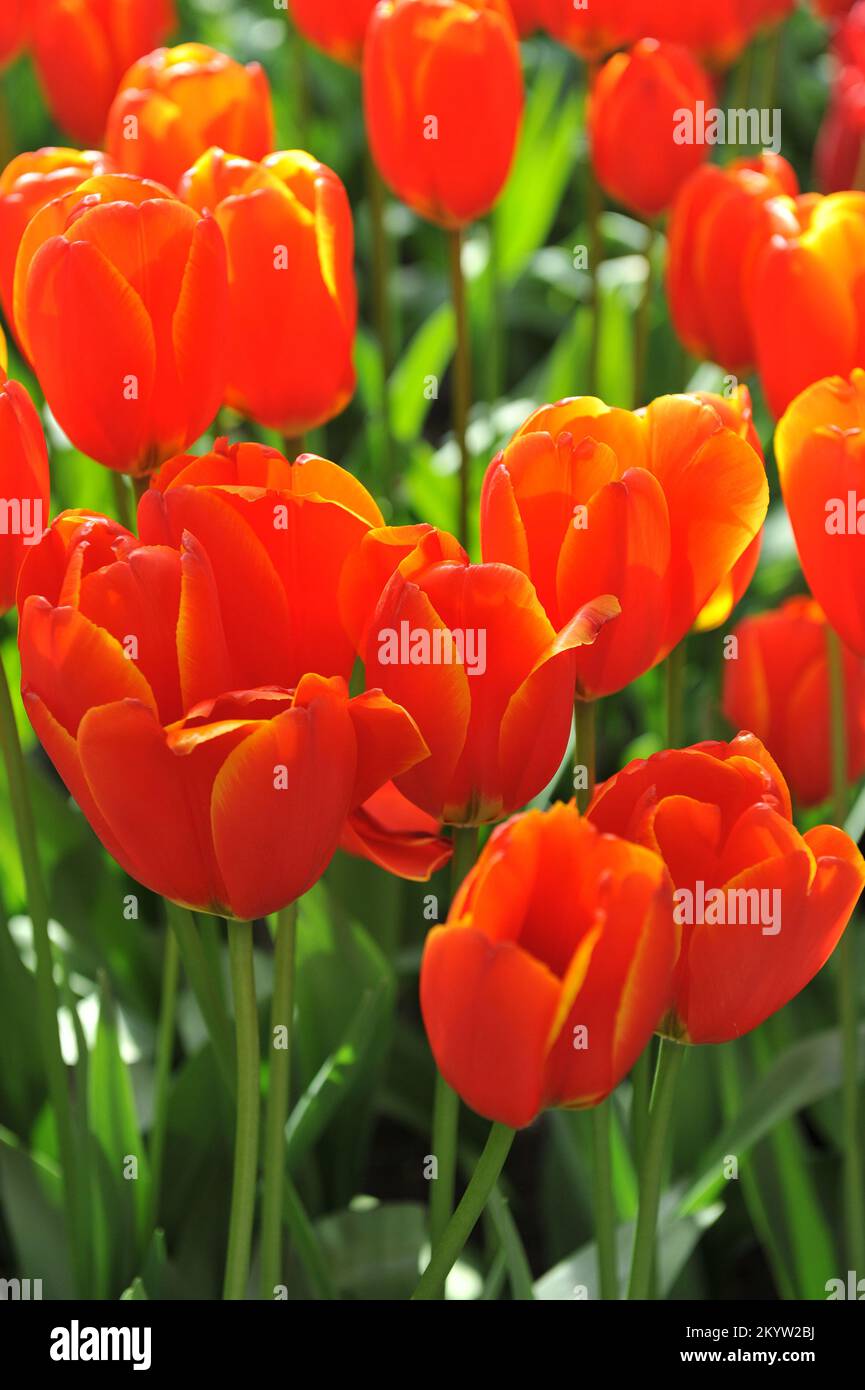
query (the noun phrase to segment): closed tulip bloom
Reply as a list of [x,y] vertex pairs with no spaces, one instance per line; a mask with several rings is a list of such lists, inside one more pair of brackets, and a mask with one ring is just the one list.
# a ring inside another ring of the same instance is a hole
[[[196,485],[176,481],[141,511],[141,540],[104,517],[69,512],[60,516],[22,570],[20,642],[24,703],[43,745],[96,833],[124,868],[146,886],[190,907],[248,918],[273,912],[302,894],[320,876],[363,804],[428,752],[412,719],[374,689],[351,700],[342,675],[332,675],[326,636],[318,639],[322,670],[305,669],[314,620],[293,631],[288,590],[295,578],[288,541],[304,531],[306,518],[319,540],[331,529],[335,549],[342,535],[339,508],[315,497],[307,505],[282,488],[235,488],[237,511],[225,500],[232,486],[202,484],[203,506],[197,517],[187,496]],[[289,521],[281,573],[255,531],[265,496],[274,532],[284,506]],[[289,465],[278,457],[254,459],[239,452],[223,456],[224,473],[247,479],[269,469],[272,484]],[[199,533],[184,529],[178,545],[170,543],[171,494]],[[238,635],[238,599],[248,605],[248,629]],[[264,622],[281,605],[282,626]],[[269,615],[256,607],[264,594],[271,599]],[[230,559],[234,606],[225,579]],[[352,828],[355,838],[365,835],[363,819]]]
[[47,147],[15,156],[0,175],[0,301],[6,321],[14,331],[13,297],[15,264],[21,239],[30,219],[50,201],[74,189],[93,175],[109,172],[109,161],[102,152]]
[[506,0],[383,0],[372,14],[364,55],[364,101],[370,149],[381,174],[397,195],[424,218],[451,228],[465,225],[488,213],[500,194],[511,167],[522,119],[523,85],[517,32]]
[[528,37],[540,28],[543,19],[542,12],[543,0],[510,0],[510,8],[520,37]]
[[[748,728],[757,735],[783,770],[795,799],[804,807],[818,805],[831,795],[830,703],[825,615],[817,603],[807,597],[794,597],[774,611],[747,618],[733,630],[738,645],[734,656],[724,662],[723,705],[725,717],[734,728]],[[848,781],[856,781],[865,769],[865,659],[843,648]]]
[[148,473],[199,437],[217,413],[224,396],[228,298],[225,246],[217,223],[181,203],[160,186],[127,176],[97,176],[44,207],[29,223],[18,251],[14,296],[16,326],[55,418],[77,448],[112,469],[138,474]]
[[481,496],[481,543],[484,560],[515,566],[530,578],[551,623],[557,630],[599,592],[615,595],[623,614],[599,635],[593,646],[577,652],[578,693],[585,699],[616,692],[663,659],[684,636],[759,532],[768,508],[768,489],[763,461],[738,430],[729,429],[715,409],[695,397],[671,396],[658,399],[640,414],[611,408],[595,398],[583,397],[544,407],[532,414],[486,472]]
[[23,47],[28,31],[27,0],[5,0],[0,15],[0,69],[12,61]]
[[808,586],[842,639],[859,656],[865,656],[865,371],[855,370],[849,380],[834,377],[815,384],[795,399],[776,428],[775,452],[783,496],[795,536],[799,556]]
[[571,805],[558,804],[546,813],[531,811],[497,828],[455,898],[446,925],[434,928],[426,940],[420,979],[421,1008],[430,1045],[441,1074],[471,1108],[487,1118],[517,1128],[530,1124],[544,1107],[582,1108],[598,1104],[614,1089],[631,1068],[669,1007],[677,942],[669,885],[661,859],[652,851],[596,831]]
[[815,152],[815,169],[819,186],[824,193],[840,191],[856,186],[865,134],[865,73],[860,66],[851,64],[844,67],[835,80],[831,89],[829,105],[818,134]]
[[39,0],[34,6],[32,46],[37,72],[54,120],[75,139],[98,145],[103,139],[109,109],[123,74],[135,61],[165,41],[176,23],[173,0]]
[[228,260],[230,316],[226,402],[255,421],[291,436],[301,436],[341,412],[351,399],[355,384],[353,352],[357,313],[357,298],[353,262],[354,239],[351,209],[341,180],[328,168],[301,151],[277,152],[256,165],[214,149],[203,156],[181,181],[180,195],[199,211],[211,210],[224,236]]
[[722,166],[707,164],[694,172],[682,186],[671,212],[668,239],[667,292],[674,328],[689,351],[700,357],[715,361],[734,375],[752,370],[757,354],[751,322],[751,287],[755,262],[782,219],[772,200],[780,196],[794,197],[799,191],[795,172],[784,158],[767,152]]
[[789,790],[775,762],[755,736],[743,732],[730,743],[709,742],[635,761],[599,788],[587,816],[601,832],[621,836],[661,853],[674,886],[674,916],[683,933],[674,979],[674,1005],[663,1030],[682,1042],[721,1043],[751,1031],[801,991],[824,965],[842,935],[865,883],[865,861],[843,830],[825,824],[800,835],[792,821]]
[[639,12],[639,0],[594,0],[581,6],[574,5],[573,0],[536,0],[542,26],[556,39],[584,59],[595,61],[616,49],[637,39],[647,30],[642,27]]
[[5,344],[0,333],[0,615],[15,605],[17,574],[28,549],[37,543],[48,524],[49,498],[49,465],[42,427],[36,410],[25,388],[18,382],[5,379]]
[[865,192],[849,191],[822,197],[811,193],[794,200],[778,200],[774,206],[783,214],[784,224],[756,259],[751,294],[751,307],[757,364],[767,402],[777,418],[797,395],[814,382],[834,374],[847,375],[855,367],[865,364],[865,317],[859,292],[862,262],[865,255]]
[[366,31],[377,0],[341,0],[336,4],[322,4],[320,0],[290,0],[289,9],[297,29],[312,43],[338,62],[358,68],[361,62]]
[[547,785],[560,766],[568,744],[574,691],[576,649],[594,641],[603,625],[618,614],[619,605],[611,597],[594,595],[557,631],[545,614],[530,580],[516,569],[500,564],[473,565],[455,539],[428,526],[374,529],[364,538],[358,558],[347,570],[342,592],[349,630],[354,630],[368,679],[412,714],[430,750],[431,758],[396,780],[400,791],[430,815],[456,825],[490,823],[520,808]]
[[227,55],[202,44],[188,43],[152,52],[131,67],[120,84],[107,121],[106,148],[120,170],[162,182],[175,190],[183,173],[213,145],[250,160],[259,160],[272,151],[274,142],[274,120],[267,74],[257,62],[243,66]]
[[627,52],[613,55],[600,70],[591,89],[588,118],[591,158],[598,181],[609,195],[645,218],[654,218],[667,208],[688,176],[707,158],[711,147],[702,140],[701,113],[712,107],[714,98],[711,81],[696,59],[682,46],[643,38]]

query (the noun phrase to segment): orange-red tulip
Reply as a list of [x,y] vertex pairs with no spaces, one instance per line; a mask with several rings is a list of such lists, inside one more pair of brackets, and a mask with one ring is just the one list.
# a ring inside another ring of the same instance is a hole
[[312,43],[337,61],[358,68],[361,62],[366,31],[377,0],[341,0],[336,4],[322,3],[322,0],[290,0],[289,9],[297,29]]
[[659,855],[613,836],[601,835],[570,806],[559,804],[546,813],[532,811],[497,828],[454,900],[447,923],[427,936],[420,977],[421,1008],[431,1048],[443,1077],[472,1108],[489,1119],[514,1127],[526,1126],[546,1106],[587,1107],[603,1101],[629,1071],[669,1007],[678,934],[673,923],[670,887]]
[[534,33],[542,24],[542,0],[510,0],[510,8],[520,37],[527,37]]
[[781,772],[757,738],[744,732],[730,743],[706,743],[633,762],[599,789],[587,815],[599,830],[651,848],[662,854],[674,886],[674,915],[683,932],[675,975],[673,1008],[664,1030],[682,1041],[697,1043],[723,1042],[751,1031],[801,991],[823,966],[839,940],[865,884],[865,861],[844,831],[825,824],[800,835],[792,821],[789,792]]
[[589,396],[561,402],[534,412],[487,470],[481,498],[481,541],[484,560],[515,566],[529,575],[553,627],[558,629],[599,592],[614,594],[622,606],[621,617],[598,635],[597,643],[577,654],[578,691],[588,699],[617,691],[664,658],[684,636],[760,530],[768,507],[768,488],[762,460],[737,430],[728,429],[716,411],[695,397],[673,396],[658,399],[642,414],[611,408]]
[[122,76],[135,61],[165,41],[176,24],[173,0],[35,0],[29,0],[34,10],[32,43],[37,72],[53,117],[60,126],[80,141],[98,145],[103,139],[108,112]]
[[21,49],[28,34],[29,20],[27,12],[28,0],[5,0],[0,12],[0,69],[13,60]]
[[122,80],[108,116],[106,147],[120,170],[162,182],[175,190],[182,175],[210,146],[218,146],[251,160],[259,160],[272,151],[274,142],[274,121],[269,84],[263,68],[256,62],[243,66],[227,55],[199,43],[187,43],[168,49],[159,49],[134,64]]
[[9,326],[14,330],[13,297],[15,264],[21,239],[29,221],[48,202],[74,189],[93,175],[109,172],[110,162],[102,152],[46,147],[33,152],[23,153],[14,158],[0,175],[0,303]]
[[846,190],[856,185],[865,135],[865,73],[860,66],[851,63],[843,68],[834,81],[827,110],[817,138],[814,160],[817,182],[824,193]]
[[588,117],[591,158],[598,181],[609,195],[646,218],[654,218],[668,207],[684,181],[709,154],[712,147],[703,141],[702,115],[713,106],[713,88],[709,78],[695,58],[680,45],[643,38],[627,52],[616,54],[600,69],[591,89]]
[[751,309],[758,367],[767,401],[775,416],[780,416],[797,394],[816,381],[835,373],[846,375],[856,366],[865,365],[865,311],[860,290],[861,268],[865,254],[865,192],[834,193],[824,198],[810,193],[793,200],[777,200],[774,205],[783,215],[784,224],[756,259],[751,292]]
[[588,0],[585,4],[575,5],[573,0],[536,0],[542,25],[552,36],[586,60],[595,61],[616,49],[635,40],[649,30],[641,28],[638,14],[639,0]]
[[[355,849],[370,834],[380,863],[388,806],[374,795],[428,752],[412,719],[377,690],[349,699],[346,680],[334,671],[345,661],[346,642],[336,633],[334,573],[366,524],[350,505],[374,506],[354,479],[324,461],[311,459],[292,465],[274,451],[243,445],[200,459],[181,460],[140,504],[140,540],[104,517],[68,512],[59,517],[22,569],[19,588],[23,699],[37,734],[97,834],[123,867],[146,886],[188,906],[249,918],[274,911],[304,892],[321,874],[346,835]],[[415,828],[401,833],[397,859],[418,848]],[[313,554],[324,561],[312,585],[303,559]]]
[[159,186],[127,176],[109,175],[94,177],[41,209],[27,226],[16,262],[14,321],[55,418],[76,447],[110,468],[144,474],[198,438],[216,415],[224,395],[228,304],[226,257],[222,235],[213,217],[202,217]]
[[37,543],[48,524],[49,496],[49,466],[43,431],[37,412],[24,387],[15,381],[5,379],[5,344],[0,333],[0,614],[5,612],[15,604],[17,574],[28,549]]
[[[777,610],[746,619],[734,629],[737,647],[724,664],[723,705],[725,717],[734,728],[749,728],[759,737],[782,769],[797,802],[806,807],[825,802],[832,790],[829,690],[826,617],[819,605],[807,597],[791,598]],[[847,780],[854,781],[865,771],[865,660],[844,647],[843,662],[846,711]]]
[[671,212],[668,240],[667,292],[674,328],[690,352],[714,361],[732,373],[744,373],[753,367],[756,351],[751,324],[751,287],[755,261],[780,223],[781,216],[772,200],[783,195],[794,197],[799,190],[795,172],[783,157],[765,153],[723,166],[708,164],[695,171],[682,186]]
[[383,0],[372,16],[364,53],[364,100],[369,141],[378,170],[397,195],[423,217],[449,227],[463,226],[486,214],[498,198],[511,167],[521,123],[523,103],[523,86],[517,33],[506,0]]
[[227,402],[242,413],[289,436],[300,436],[344,410],[355,389],[353,354],[357,298],[353,265],[353,226],[350,206],[343,184],[331,170],[301,151],[274,153],[257,165],[213,148],[181,180],[180,195],[199,211],[211,210],[222,231],[228,256],[230,313]]
[[849,381],[833,378],[816,383],[794,400],[776,429],[775,450],[783,496],[792,525],[803,570],[810,589],[844,642],[861,656],[865,656],[865,371],[855,370]]
[[618,604],[608,596],[592,595],[557,631],[545,613],[527,576],[504,564],[473,565],[454,538],[426,526],[373,529],[364,539],[357,560],[347,568],[343,591],[347,625],[355,634],[368,678],[412,714],[432,754],[396,782],[410,800],[437,819],[460,825],[490,823],[521,807],[544,788],[558,770],[568,745],[574,690],[576,649],[593,642],[603,625],[618,614]]

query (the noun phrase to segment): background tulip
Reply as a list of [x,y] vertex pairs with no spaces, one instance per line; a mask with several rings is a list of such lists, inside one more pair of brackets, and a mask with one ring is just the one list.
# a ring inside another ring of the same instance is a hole
[[336,5],[323,4],[318,0],[290,0],[289,9],[298,30],[311,42],[338,61],[354,67],[360,67],[366,30],[377,0],[342,0]]
[[585,59],[595,61],[611,51],[640,37],[638,16],[639,0],[594,0],[581,6],[574,5],[573,0],[537,0],[542,25],[555,38]]
[[596,832],[571,806],[559,804],[546,813],[530,812],[497,828],[454,900],[447,923],[432,930],[426,941],[420,979],[421,1006],[430,1046],[444,1078],[472,1108],[488,1118],[515,1128],[530,1124],[541,1109],[551,1106],[585,1107],[599,1103],[632,1067],[668,1007],[677,942],[669,889],[661,860],[651,851]]
[[91,179],[43,208],[30,222],[22,240],[16,265],[15,316],[17,328],[57,421],[77,447],[110,468],[145,474],[197,438],[216,415],[224,394],[228,298],[225,246],[214,219],[200,216],[157,185],[125,176],[102,176]]
[[694,172],[684,183],[673,206],[669,225],[667,283],[668,302],[676,331],[690,352],[714,361],[735,374],[752,369],[757,354],[751,324],[751,285],[756,259],[783,218],[771,200],[784,195],[792,197],[799,191],[795,172],[783,157],[765,153],[720,167],[709,163]]
[[176,23],[173,0],[33,0],[33,53],[39,78],[54,120],[77,140],[94,144],[101,143],[110,106],[122,76],[135,61],[165,41]]
[[[348,602],[359,608],[364,592],[381,596],[376,608],[366,605],[366,620],[358,639],[368,679],[409,711],[421,731],[432,757],[396,782],[407,797],[433,816],[458,825],[489,823],[522,806],[545,787],[559,768],[567,747],[573,702],[575,649],[594,641],[604,624],[618,613],[618,604],[607,596],[592,595],[557,632],[543,611],[531,582],[517,570],[502,564],[472,565],[453,538],[425,526],[376,530],[365,537],[357,563],[346,572]],[[446,655],[438,661],[422,651],[443,628],[464,642],[463,653],[445,640]]]
[[0,67],[4,66],[15,58],[23,45],[28,32],[27,0],[5,0],[0,16]]
[[211,146],[219,146],[247,159],[260,160],[274,148],[274,122],[268,78],[257,62],[243,66],[225,54],[199,43],[189,43],[151,53],[130,67],[120,85],[108,116],[106,147],[120,170],[160,181],[175,190],[182,174]]
[[724,921],[713,922],[711,911],[697,911],[688,922],[688,898],[673,896],[683,935],[674,980],[674,1008],[665,1030],[678,1039],[698,1043],[724,1042],[754,1029],[804,988],[833,952],[865,884],[865,861],[845,832],[825,824],[800,835],[792,821],[789,792],[781,772],[758,739],[744,732],[730,743],[703,743],[687,749],[666,751],[630,764],[599,789],[587,815],[598,829],[650,847],[662,855],[676,890],[687,890],[696,909],[701,891],[721,890],[728,905],[732,891],[778,894],[768,900],[777,910],[777,920],[765,923],[755,911],[724,906]]
[[353,262],[354,239],[351,210],[343,184],[331,170],[300,150],[269,155],[259,166],[212,149],[182,178],[180,195],[200,211],[211,210],[224,235],[228,259],[230,314],[227,403],[246,415],[291,437],[301,436],[344,410],[354,391],[355,375],[352,357],[357,314],[357,298]]
[[510,7],[520,37],[527,37],[534,33],[540,26],[542,22],[542,6],[543,0],[510,0]]
[[15,263],[21,239],[28,223],[38,210],[54,199],[74,189],[93,175],[109,172],[109,160],[100,152],[48,147],[20,155],[11,161],[0,176],[0,301],[7,322],[14,332],[13,296]]
[[781,485],[807,584],[841,637],[859,656],[865,655],[865,515],[865,486],[865,371],[856,370],[848,382],[838,377],[816,383],[792,402],[776,429],[775,451]]
[[610,408],[594,398],[584,397],[542,407],[529,418],[486,472],[481,499],[481,540],[484,559],[516,566],[530,576],[553,627],[559,628],[599,590],[618,597],[623,612],[615,624],[600,633],[593,647],[577,653],[578,690],[587,699],[614,692],[657,663],[686,635],[700,612],[761,529],[768,505],[768,488],[762,460],[739,433],[727,428],[716,410],[694,397],[662,397],[640,414]]
[[49,520],[49,466],[43,431],[37,412],[25,389],[18,382],[4,379],[5,345],[0,339],[0,614],[15,605],[17,574],[23,559],[32,545],[38,541]]
[[519,48],[514,23],[505,0],[386,0],[376,7],[368,32],[364,58],[364,101],[369,142],[378,170],[397,195],[420,215],[450,228],[465,225],[486,214],[500,195],[513,159],[522,118],[523,88]]
[[609,195],[645,218],[654,218],[666,209],[689,174],[708,157],[711,147],[695,138],[679,142],[675,139],[680,112],[692,112],[695,136],[700,137],[699,104],[705,109],[713,107],[712,83],[695,58],[681,46],[643,38],[627,52],[613,55],[599,71],[591,88],[588,117],[591,158],[598,181]]
[[[830,703],[825,614],[813,600],[795,596],[777,610],[747,618],[733,630],[738,646],[735,656],[724,662],[723,708],[726,719],[734,727],[753,730],[781,767],[796,800],[805,808],[827,800],[832,790],[830,735]],[[865,770],[865,661],[845,647],[843,656],[846,708],[847,779],[854,782]]]

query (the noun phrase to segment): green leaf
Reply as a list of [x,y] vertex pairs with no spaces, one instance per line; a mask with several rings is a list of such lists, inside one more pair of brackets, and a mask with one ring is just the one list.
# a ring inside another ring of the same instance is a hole
[[378,1203],[370,1199],[361,1199],[349,1209],[323,1219],[316,1224],[317,1235],[341,1296],[358,1299],[403,1300],[409,1297],[418,1280],[421,1256],[426,1240],[426,1210],[418,1203]]
[[37,1152],[31,1152],[8,1130],[0,1128],[0,1194],[4,1218],[15,1253],[15,1270],[20,1278],[43,1280],[43,1297],[53,1299],[71,1298],[74,1293],[69,1261],[62,1205],[60,1174],[55,1164]]
[[394,436],[398,442],[408,444],[418,439],[435,397],[430,394],[428,380],[434,377],[441,382],[455,349],[455,323],[451,303],[443,303],[432,312],[415,334],[391,376],[391,425]]

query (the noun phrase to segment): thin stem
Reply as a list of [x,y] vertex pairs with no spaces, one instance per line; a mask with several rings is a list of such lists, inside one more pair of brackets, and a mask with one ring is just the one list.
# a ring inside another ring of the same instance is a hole
[[[855,950],[853,932],[849,927],[842,936],[837,953],[837,980],[839,1021],[842,1039],[842,1098],[844,1149],[844,1205],[849,1257],[853,1269],[865,1268],[865,1208],[863,1204],[862,1165],[859,1127],[857,1020]],[[838,634],[827,624],[826,634],[830,695],[830,730],[834,816],[837,826],[844,827],[848,812],[848,788],[847,727],[842,644]]]
[[644,403],[643,398],[646,385],[646,373],[651,321],[651,311],[654,293],[654,268],[655,228],[649,224],[647,230],[649,239],[646,253],[647,273],[644,291],[637,311],[635,327],[634,344],[633,401],[634,407],[639,407]]
[[49,905],[39,854],[26,768],[4,663],[0,658],[0,741],[7,777],[10,801],[27,896],[36,960],[36,983],[39,1033],[50,1101],[56,1125],[63,1180],[64,1205],[72,1266],[76,1284],[83,1295],[86,1284],[86,1193],[80,1172],[71,1099],[58,1028],[58,1001],[53,972],[53,953],[49,933]]
[[[603,240],[601,221],[604,209],[604,195],[594,171],[590,150],[588,150],[586,169],[586,205],[589,241],[588,245],[589,267],[591,278],[591,312],[592,316],[587,381],[588,394],[596,395],[598,390],[601,335],[601,314],[600,269],[603,259]],[[587,74],[587,92],[590,93],[597,69],[597,64],[590,64]]]
[[684,638],[670,653],[665,664],[665,743],[668,748],[681,747],[684,735],[684,689],[686,665],[686,646]]
[[676,1081],[684,1058],[685,1047],[662,1037],[653,1088],[645,1155],[640,1179],[639,1206],[628,1291],[628,1300],[646,1300],[650,1295],[657,1223],[668,1136],[672,1116]]
[[271,1051],[264,1144],[264,1174],[262,1208],[261,1266],[261,1298],[272,1298],[281,1274],[283,1190],[286,1163],[285,1128],[289,1105],[297,920],[296,902],[278,913],[275,936],[274,983],[271,1007],[269,1047]]
[[112,470],[111,476],[117,514],[117,518],[128,531],[135,532],[135,509],[128,475]]
[[260,1055],[251,924],[232,919],[227,922],[236,1031],[237,1083],[237,1107],[232,1198],[223,1297],[227,1302],[246,1298],[255,1207],[258,1158],[260,1095],[259,1075]]
[[294,462],[305,450],[305,440],[303,434],[295,436],[287,435],[283,436],[282,445],[282,451],[284,455],[290,462]]
[[463,235],[460,228],[448,231],[452,293],[456,330],[456,346],[453,385],[453,418],[454,430],[460,452],[460,481],[458,527],[458,537],[466,547],[469,541],[468,528],[471,483],[470,472],[470,459],[467,440],[468,421],[471,399],[471,355],[465,283],[462,266]]
[[168,1098],[175,1038],[176,1006],[180,962],[176,935],[170,931],[165,933],[160,1013],[155,1060],[154,1115],[150,1145],[151,1190],[148,1229],[152,1232],[157,1223],[162,1180],[168,1113]]
[[412,1296],[413,1300],[426,1300],[438,1298],[449,1273],[463,1249],[480,1217],[503,1168],[515,1136],[515,1131],[496,1122],[491,1128],[486,1144],[473,1174],[458,1206],[433,1252],[432,1257]]
[[[591,802],[596,782],[596,705],[594,701],[586,701],[578,698],[575,702],[575,759],[574,764],[576,801],[581,814],[585,812]],[[585,769],[586,775],[586,787],[579,786],[578,775]]]
[[601,1300],[618,1300],[616,1232],[617,1220],[612,1183],[610,1116],[611,1100],[608,1099],[593,1108],[591,1113],[594,1184],[594,1211],[598,1268]]
[[219,1068],[231,1096],[235,1094],[235,1075],[231,1024],[217,983],[213,975],[194,917],[189,910],[166,900],[168,919],[177,941],[185,975],[194,994],[206,1026]]
[[631,1074],[632,1090],[632,1133],[635,1157],[639,1169],[642,1165],[647,1137],[651,1086],[652,1064],[654,1053],[651,1039],[635,1064]]
[[390,401],[390,380],[394,366],[393,330],[389,296],[389,251],[385,220],[385,189],[368,147],[366,153],[366,174],[372,238],[372,268],[373,318],[381,356],[382,382],[381,412],[383,425],[385,477],[382,481],[386,484],[392,478],[394,463],[394,445],[392,433]]

